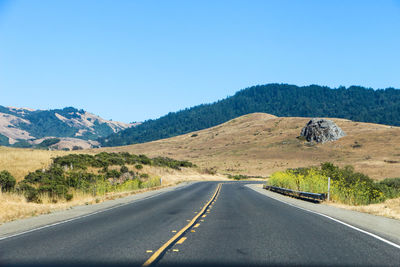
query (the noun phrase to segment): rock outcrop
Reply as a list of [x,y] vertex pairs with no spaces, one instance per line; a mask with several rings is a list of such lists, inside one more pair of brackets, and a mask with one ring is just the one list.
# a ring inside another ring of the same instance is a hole
[[323,143],[329,141],[334,141],[346,135],[341,128],[337,126],[334,122],[330,120],[313,118],[307,124],[302,130],[300,135],[304,137],[307,141],[312,142],[314,141],[318,143]]

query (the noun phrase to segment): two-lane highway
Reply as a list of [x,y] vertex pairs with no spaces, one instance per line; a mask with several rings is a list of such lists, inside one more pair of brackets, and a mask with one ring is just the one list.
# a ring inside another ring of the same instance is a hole
[[[400,266],[400,250],[379,240],[321,216],[304,211],[264,196],[250,189],[242,182],[225,182],[216,196],[217,182],[201,182],[163,194],[72,221],[6,239],[0,241],[0,266],[24,265],[97,265],[103,266],[114,265],[139,266],[143,264],[196,216],[199,217],[184,235],[175,240],[153,264],[161,266],[166,265],[224,265],[228,266],[275,265],[327,265]],[[206,209],[204,215],[197,216],[209,201],[210,207]]]

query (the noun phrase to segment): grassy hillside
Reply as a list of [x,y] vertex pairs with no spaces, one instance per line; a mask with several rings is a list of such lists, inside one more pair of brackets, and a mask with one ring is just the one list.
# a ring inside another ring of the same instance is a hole
[[270,84],[251,87],[238,92],[233,96],[211,104],[202,105],[176,112],[170,113],[156,120],[149,120],[137,127],[128,129],[99,140],[103,146],[116,146],[140,143],[171,137],[211,127],[243,115],[256,112],[263,112],[279,116],[312,117],[332,117],[349,119],[355,121],[376,123],[400,126],[400,90],[391,89],[381,90],[376,90],[353,86],[349,88],[342,87],[335,89],[314,85],[302,87],[284,84]]
[[120,147],[104,148],[99,150],[106,151],[129,152],[137,154],[145,153],[150,156],[166,156],[178,159],[186,159],[203,168],[214,169],[221,173],[254,175],[267,176],[276,171],[291,168],[318,165],[322,162],[329,161],[341,166],[349,164],[353,165],[356,171],[361,171],[373,178],[378,180],[389,177],[399,177],[400,161],[400,147],[393,145],[400,143],[400,128],[385,125],[355,122],[343,119],[333,119],[344,131],[348,135],[335,142],[330,142],[323,144],[313,145],[296,138],[310,118],[290,117],[278,117],[262,113],[255,113],[240,117],[215,127],[171,138],[146,143]]

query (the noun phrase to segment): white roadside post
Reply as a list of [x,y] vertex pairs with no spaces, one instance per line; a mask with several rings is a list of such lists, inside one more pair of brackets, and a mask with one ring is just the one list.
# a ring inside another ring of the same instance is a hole
[[330,189],[331,179],[332,178],[328,177],[328,189],[327,200],[330,201]]

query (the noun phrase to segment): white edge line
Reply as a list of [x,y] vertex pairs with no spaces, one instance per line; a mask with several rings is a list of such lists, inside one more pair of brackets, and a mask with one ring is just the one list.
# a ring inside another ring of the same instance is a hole
[[35,228],[7,236],[3,237],[0,237],[0,241],[10,238],[18,236],[37,231],[43,229],[66,223],[77,220],[97,214],[104,212],[127,205],[143,201],[160,195],[169,192],[182,189],[195,183],[190,183],[190,184],[180,187],[174,189],[170,191],[162,192],[157,193],[157,194],[140,199],[135,200],[125,203],[113,206],[102,210],[97,211],[87,214],[72,218],[58,222],[50,224],[45,225],[37,228]]
[[319,215],[327,218],[341,224],[353,229],[370,236],[375,238],[392,246],[398,249],[400,249],[400,245],[397,244],[381,237],[377,235],[354,226],[337,219],[321,213],[304,208],[298,206],[270,196],[263,194],[257,190],[252,189],[254,188],[248,187],[250,188],[257,192],[270,198],[280,202],[291,206],[305,211]]

